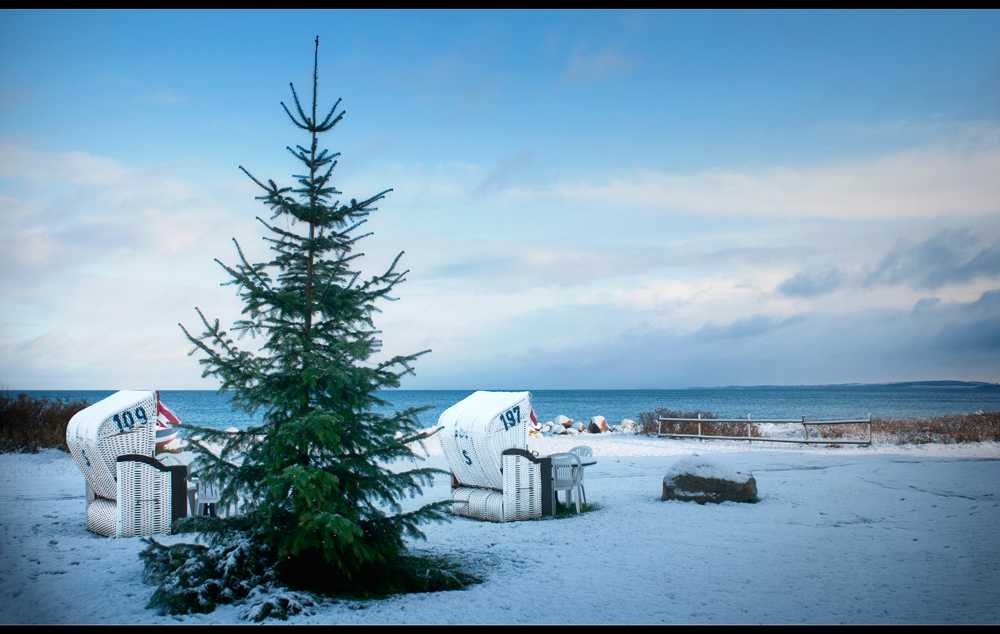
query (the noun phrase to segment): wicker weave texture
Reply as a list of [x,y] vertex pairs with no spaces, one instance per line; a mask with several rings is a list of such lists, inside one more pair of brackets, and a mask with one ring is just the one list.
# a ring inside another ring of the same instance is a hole
[[150,391],[120,391],[77,413],[67,426],[67,445],[73,458],[98,496],[111,500],[117,499],[116,468],[116,456],[133,453],[152,456],[155,445],[155,421],[157,413],[155,393]]
[[116,535],[117,512],[117,505],[115,501],[102,498],[97,498],[88,502],[86,511],[87,519],[86,527],[88,531],[107,537],[112,537]]
[[504,467],[503,474],[503,511],[504,521],[515,521],[535,519],[541,516],[542,504],[541,488],[540,465],[520,456],[510,455],[504,455],[503,460]]
[[541,485],[539,465],[519,456],[501,456],[505,449],[527,449],[528,425],[530,419],[531,397],[530,392],[491,392],[479,391],[443,412],[438,421],[442,428],[438,435],[444,454],[459,484],[453,491],[453,513],[477,519],[498,522],[538,518],[541,514]]
[[501,454],[504,449],[526,449],[530,416],[531,396],[529,392],[492,392],[478,391],[444,412],[438,420],[443,429],[438,434],[444,454],[456,478],[461,485],[502,490],[503,484]]
[[497,522],[504,522],[504,496],[502,492],[488,489],[465,487],[460,487],[453,490],[453,514],[465,516],[475,519]]
[[118,463],[116,537],[130,537],[163,533],[169,533],[171,524],[171,489],[170,472],[141,462],[124,461]]

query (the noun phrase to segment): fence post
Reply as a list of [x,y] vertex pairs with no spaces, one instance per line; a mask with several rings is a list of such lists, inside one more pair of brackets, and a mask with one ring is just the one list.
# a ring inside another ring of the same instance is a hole
[[748,443],[752,445],[751,434],[752,427],[751,422],[751,414],[748,414]]

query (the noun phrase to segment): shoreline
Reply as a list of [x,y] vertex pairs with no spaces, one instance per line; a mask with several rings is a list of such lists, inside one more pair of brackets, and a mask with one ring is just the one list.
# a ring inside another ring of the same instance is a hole
[[[451,556],[485,582],[460,592],[401,595],[366,602],[322,600],[315,614],[293,616],[289,623],[486,623],[1000,623],[994,588],[1000,586],[1000,443],[893,445],[833,449],[728,441],[684,441],[617,435],[531,437],[529,447],[542,453],[560,452],[580,443],[592,446],[599,462],[586,471],[587,498],[597,510],[554,520],[493,524],[458,518],[448,524],[423,526],[428,541],[411,543],[415,549]],[[84,530],[84,478],[67,454],[46,449],[38,454],[0,454],[0,503],[5,510],[0,527],[0,623],[243,623],[240,606],[224,606],[209,614],[164,618],[144,608],[156,587],[142,584],[141,540],[101,538]],[[708,505],[659,501],[660,480],[673,461],[693,452],[753,473],[758,483],[760,503]],[[450,496],[450,482],[438,477],[421,498],[401,500],[403,510]],[[448,469],[438,443],[432,441],[424,465]],[[157,536],[163,542],[192,541],[195,535]]]

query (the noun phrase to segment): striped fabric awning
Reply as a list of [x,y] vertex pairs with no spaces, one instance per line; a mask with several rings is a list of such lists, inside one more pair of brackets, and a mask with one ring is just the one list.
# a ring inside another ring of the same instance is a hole
[[157,404],[156,433],[156,447],[160,449],[164,447],[176,438],[179,430],[175,427],[181,423],[176,414],[168,408],[161,402],[159,392],[156,392]]

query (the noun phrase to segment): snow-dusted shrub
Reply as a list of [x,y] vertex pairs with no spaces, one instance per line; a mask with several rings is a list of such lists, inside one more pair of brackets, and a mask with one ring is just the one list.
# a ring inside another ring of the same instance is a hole
[[149,538],[142,539],[148,546],[139,554],[145,565],[144,582],[159,585],[147,606],[164,614],[210,613],[219,605],[241,605],[243,618],[258,622],[268,618],[286,619],[298,613],[313,614],[320,600],[317,595],[362,599],[375,598],[405,592],[431,592],[463,589],[482,580],[460,570],[457,564],[444,558],[423,554],[405,555],[384,564],[369,565],[349,577],[340,573],[321,558],[278,558],[275,552],[253,528],[253,522],[244,516],[224,519],[205,517],[184,518],[175,524],[175,532],[199,532],[208,544],[184,543],[168,546]]
[[[189,518],[181,526],[201,531],[209,540],[208,545],[184,543],[168,546],[149,538],[142,539],[148,546],[139,554],[145,565],[144,582],[159,585],[147,607],[158,610],[162,614],[210,613],[220,604],[249,603],[247,615],[257,621],[269,616],[282,618],[301,610],[303,596],[292,602],[274,602],[274,593],[288,590],[278,581],[277,562],[272,550],[261,537],[241,529],[246,522],[241,518],[222,520],[211,518]],[[304,604],[314,605],[310,598]]]
[[301,613],[310,614],[315,614],[316,603],[312,595],[295,592],[282,588],[276,590],[272,588],[261,586],[253,589],[246,601],[247,607],[243,612],[244,618],[257,622],[262,621],[267,618],[278,618],[285,621],[289,616]]
[[[721,436],[729,436],[745,438],[747,432],[745,423],[740,422],[736,423],[712,422],[719,417],[709,412],[696,411],[690,412],[675,411],[664,408],[658,408],[652,412],[643,412],[638,415],[640,428],[639,433],[655,436],[660,428],[658,418],[677,418],[692,419],[691,422],[681,421],[673,421],[662,423],[662,433],[685,434],[698,434],[698,418],[701,417],[701,431],[702,435]],[[757,424],[752,424],[752,434],[756,437],[762,436]]]

